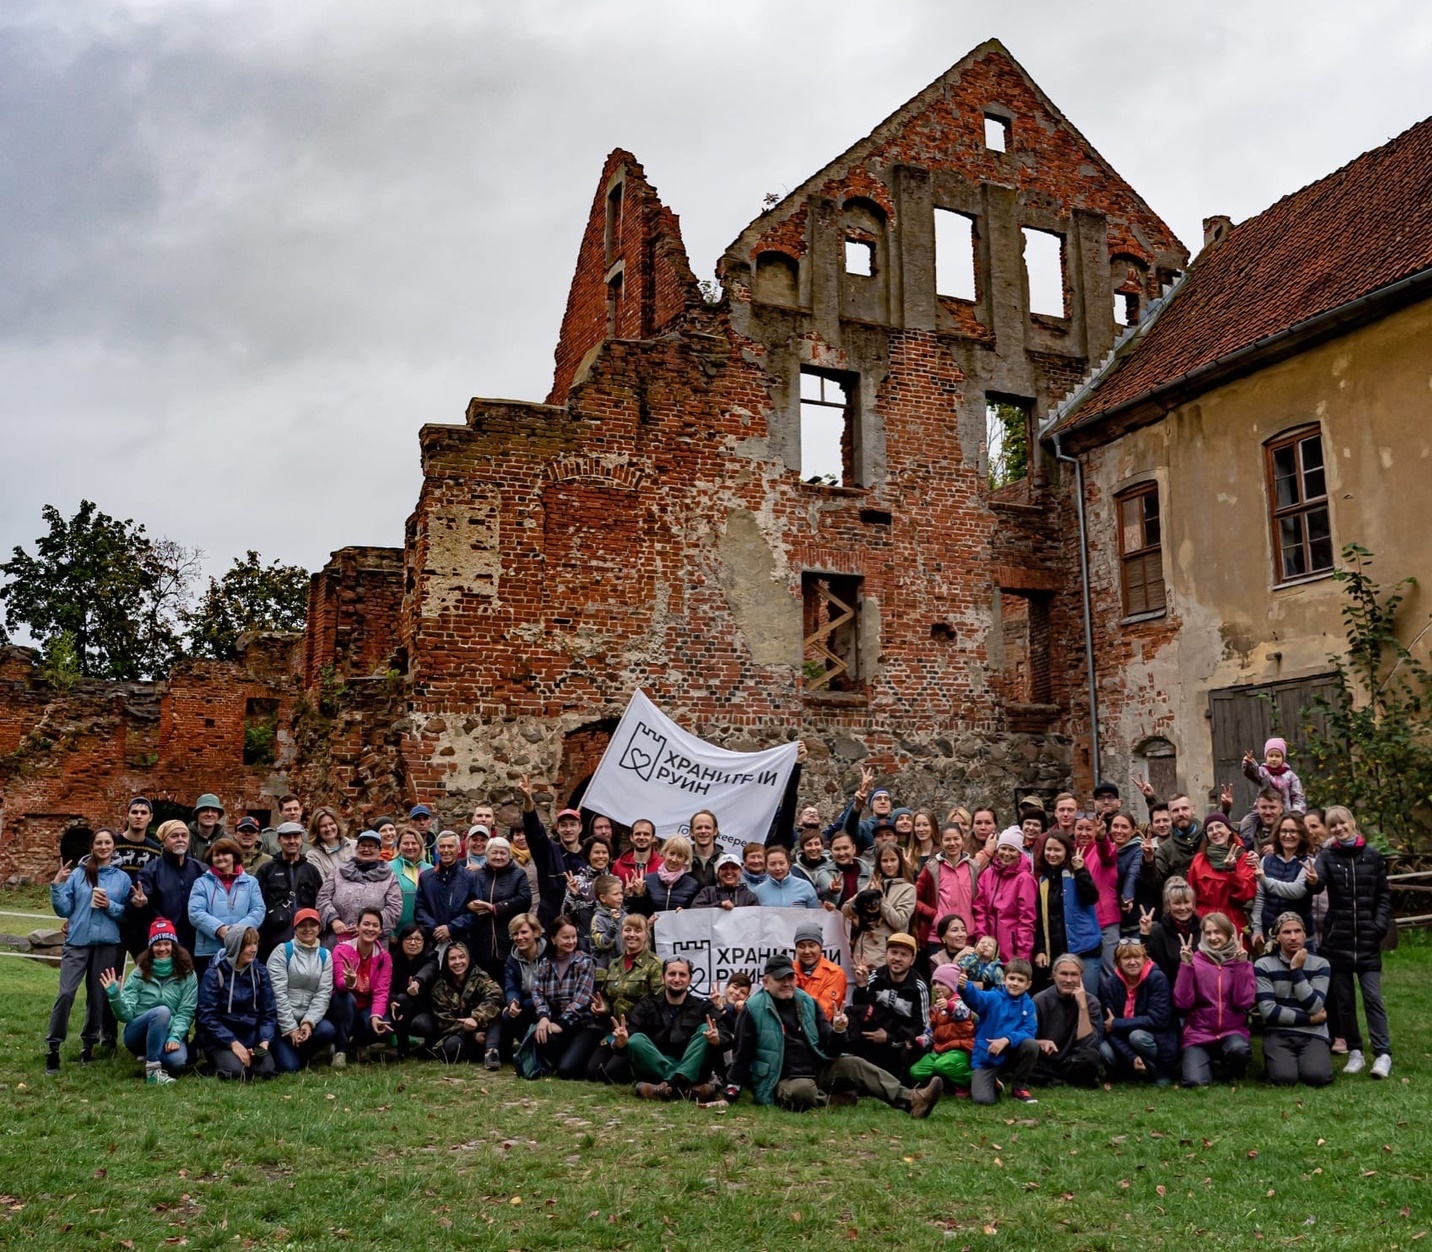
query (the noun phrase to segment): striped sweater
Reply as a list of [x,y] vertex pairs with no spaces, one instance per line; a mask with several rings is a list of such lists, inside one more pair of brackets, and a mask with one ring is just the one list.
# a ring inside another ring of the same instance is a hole
[[1308,1020],[1313,1013],[1326,1010],[1331,969],[1327,960],[1314,954],[1308,954],[1301,969],[1292,969],[1280,953],[1275,951],[1258,959],[1254,966],[1256,978],[1256,1005],[1267,1029],[1294,1031],[1327,1039],[1329,1034],[1326,1022],[1313,1024]]

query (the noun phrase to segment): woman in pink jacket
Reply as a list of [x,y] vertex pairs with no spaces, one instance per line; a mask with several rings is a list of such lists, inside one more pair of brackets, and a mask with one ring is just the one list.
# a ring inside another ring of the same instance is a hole
[[917,879],[915,921],[917,929],[916,937],[930,953],[941,947],[936,927],[945,916],[955,915],[962,919],[968,932],[974,929],[974,902],[981,865],[965,853],[963,832],[960,825],[947,824],[941,834],[940,850],[926,862]]
[[1031,960],[1034,943],[1036,884],[1023,852],[1023,839],[1020,827],[1009,827],[999,836],[992,863],[979,877],[974,906],[974,939],[987,935],[996,938],[1003,961],[1014,959]]
[[1212,1080],[1212,1060],[1221,1058],[1234,1081],[1242,1078],[1251,1055],[1248,1014],[1256,998],[1256,975],[1232,923],[1223,913],[1213,912],[1201,920],[1201,940],[1195,952],[1192,936],[1181,941],[1180,964],[1174,987],[1174,1007],[1184,1018],[1182,1041],[1182,1085],[1206,1087]]
[[380,941],[384,924],[384,914],[373,907],[361,911],[354,937],[337,945],[333,951],[333,989],[328,1016],[334,1023],[337,1033],[333,1066],[345,1066],[350,1042],[362,1046],[376,1043],[393,1029],[386,1020],[392,980],[392,958]]
[[1102,822],[1094,814],[1080,814],[1075,820],[1075,843],[1098,890],[1095,912],[1101,935],[1101,963],[1107,972],[1113,972],[1112,958],[1118,939],[1122,912],[1120,903],[1117,849]]

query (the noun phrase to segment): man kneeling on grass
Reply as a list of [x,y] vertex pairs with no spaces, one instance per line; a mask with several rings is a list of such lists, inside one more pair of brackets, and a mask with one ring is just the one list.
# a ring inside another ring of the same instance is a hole
[[716,1090],[712,1078],[714,1064],[731,1042],[722,1013],[704,998],[690,994],[691,966],[685,958],[668,957],[662,966],[663,990],[640,999],[628,1014],[619,1018],[613,1031],[612,1047],[625,1052],[636,1077],[635,1094],[644,1099],[693,1098],[703,1102],[713,1100]]
[[767,959],[761,990],[751,996],[739,1018],[726,1098],[733,1102],[749,1082],[756,1104],[777,1104],[793,1110],[854,1104],[861,1093],[871,1095],[920,1119],[930,1115],[944,1087],[939,1077],[933,1077],[924,1087],[913,1089],[902,1086],[894,1076],[863,1059],[843,1055],[847,1020],[843,1011],[829,1022],[812,997],[796,988],[794,967],[788,956],[777,954]]

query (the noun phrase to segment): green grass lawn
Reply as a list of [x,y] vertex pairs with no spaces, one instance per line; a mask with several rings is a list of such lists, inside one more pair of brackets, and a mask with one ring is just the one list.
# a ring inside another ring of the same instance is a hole
[[144,1088],[130,1059],[77,1065],[79,1004],[60,1078],[44,1078],[42,1037],[56,979],[52,969],[7,958],[0,972],[0,1245],[19,1248],[458,1248],[864,1247],[887,1248],[1176,1248],[1206,1247],[1417,1248],[1432,1223],[1428,1205],[1430,1065],[1425,1023],[1432,1019],[1432,947],[1407,941],[1386,963],[1397,1066],[1390,1082],[1341,1078],[1330,1091],[1277,1093],[1253,1081],[1237,1088],[1041,1092],[1036,1107],[1007,1104],[981,1111],[949,1099],[922,1123],[868,1100],[855,1109],[797,1116],[742,1103],[726,1112],[639,1103],[624,1092],[421,1062],[314,1072],[243,1090],[192,1077],[170,1088]]

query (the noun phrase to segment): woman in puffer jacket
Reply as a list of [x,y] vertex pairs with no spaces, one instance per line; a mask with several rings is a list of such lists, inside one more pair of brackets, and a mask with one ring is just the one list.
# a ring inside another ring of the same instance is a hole
[[1031,960],[1034,946],[1036,884],[1023,852],[1023,836],[1020,827],[1009,827],[999,835],[991,864],[980,876],[975,903],[975,925],[973,938],[985,935],[993,936],[997,941],[1001,958],[1006,961],[1013,959]]
[[381,836],[375,831],[367,830],[358,835],[353,859],[338,866],[318,890],[317,903],[324,931],[324,946],[331,949],[339,943],[354,938],[362,912],[371,909],[377,911],[382,920],[381,935],[386,936],[396,928],[403,909],[402,891],[390,864],[382,859]]
[[321,1051],[336,1043],[337,1032],[334,1024],[327,1016],[333,989],[333,963],[330,953],[319,944],[320,918],[315,908],[298,910],[294,919],[294,938],[276,945],[265,963],[273,989],[278,1022],[274,1046],[276,1065],[281,1072],[295,1073]]
[[187,1039],[197,1008],[198,983],[190,954],[178,943],[176,927],[170,920],[160,917],[149,926],[148,946],[137,955],[135,966],[122,985],[111,968],[100,977],[116,1019],[124,1025],[123,1040],[126,1050],[145,1059],[145,1082],[150,1085],[165,1085],[176,1081],[175,1075],[188,1065]]
[[929,953],[941,945],[936,930],[939,922],[952,914],[961,917],[968,933],[974,930],[974,902],[981,867],[966,853],[962,827],[951,822],[941,831],[939,851],[925,863],[916,881],[916,938]]
[[511,950],[510,922],[515,916],[533,911],[531,884],[526,871],[513,861],[511,846],[505,838],[493,837],[488,842],[486,863],[472,873],[473,889],[467,908],[474,916],[469,935],[470,955],[495,982],[503,978],[507,956]]
[[192,885],[188,902],[188,915],[196,931],[194,962],[201,982],[209,964],[225,946],[228,933],[236,929],[241,932],[248,927],[260,928],[266,915],[266,905],[257,880],[242,869],[242,848],[234,841],[226,837],[218,840],[209,847],[205,857],[210,868]]
[[1174,1006],[1184,1017],[1183,1033],[1182,1082],[1183,1086],[1207,1086],[1212,1080],[1212,1062],[1222,1059],[1234,1081],[1242,1078],[1251,1055],[1250,1034],[1247,1017],[1256,999],[1256,974],[1239,940],[1234,924],[1223,914],[1214,912],[1201,919],[1201,938],[1196,951],[1190,938],[1181,946],[1181,963],[1174,989]]
[[1307,832],[1301,814],[1287,813],[1276,822],[1273,846],[1255,867],[1256,893],[1252,910],[1252,946],[1256,952],[1264,947],[1278,917],[1290,910],[1299,913],[1309,940],[1304,944],[1309,952],[1316,952],[1316,942],[1313,930],[1312,887],[1317,881],[1315,862],[1310,858]]
[[1325,811],[1330,838],[1315,862],[1320,887],[1325,890],[1329,901],[1318,952],[1331,966],[1331,990],[1338,1035],[1346,1040],[1348,1060],[1342,1072],[1354,1075],[1363,1068],[1362,1040],[1356,1013],[1356,992],[1360,989],[1375,1059],[1371,1071],[1373,1078],[1387,1078],[1392,1066],[1390,1035],[1381,993],[1381,944],[1391,924],[1391,904],[1385,860],[1359,833],[1353,814],[1346,807],[1334,806]]
[[1172,996],[1169,982],[1137,939],[1120,939],[1115,951],[1115,971],[1104,977],[1098,999],[1105,1013],[1104,1040],[1100,1050],[1111,1077],[1134,1075],[1167,1087],[1172,1081],[1178,1053],[1177,1033],[1172,1010]]

